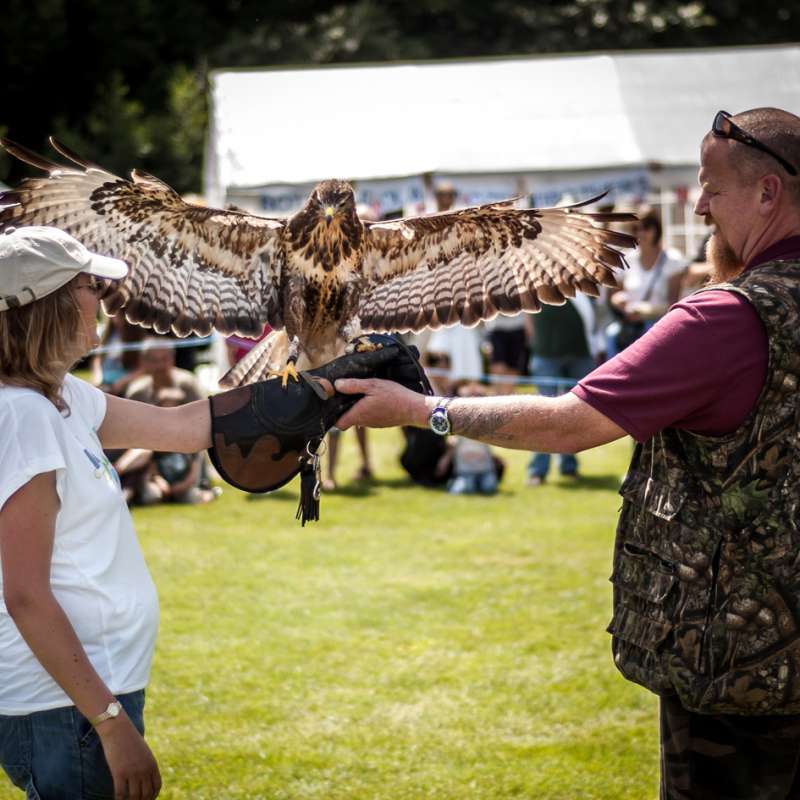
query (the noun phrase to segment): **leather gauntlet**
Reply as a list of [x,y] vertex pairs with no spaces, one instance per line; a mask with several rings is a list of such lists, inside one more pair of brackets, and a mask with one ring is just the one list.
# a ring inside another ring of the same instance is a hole
[[[316,458],[316,451],[327,432],[344,413],[360,399],[362,395],[346,395],[333,392],[333,383],[340,378],[381,378],[395,381],[417,392],[432,395],[432,390],[418,359],[418,351],[385,334],[370,334],[358,338],[351,343],[353,351],[313,370],[301,372],[299,381],[291,381],[283,388],[280,380],[272,379],[241,387],[210,397],[213,443],[208,455],[221,477],[230,484],[245,491],[259,493],[272,491],[284,485]],[[310,506],[302,515],[303,519],[315,517]],[[319,489],[317,479],[311,489],[318,499]],[[304,496],[301,505],[310,499]]]

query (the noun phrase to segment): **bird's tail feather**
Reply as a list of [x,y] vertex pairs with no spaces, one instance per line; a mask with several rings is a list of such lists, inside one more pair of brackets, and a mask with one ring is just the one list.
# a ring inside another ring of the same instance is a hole
[[288,355],[288,338],[285,330],[277,330],[272,332],[252,349],[219,380],[220,386],[229,389],[238,387],[266,379],[270,370],[277,370],[285,366]]

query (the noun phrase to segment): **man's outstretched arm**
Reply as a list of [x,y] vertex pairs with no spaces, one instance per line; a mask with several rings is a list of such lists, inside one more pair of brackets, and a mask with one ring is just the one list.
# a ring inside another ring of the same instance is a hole
[[[572,393],[555,398],[524,395],[497,396],[482,398],[455,398],[447,406],[453,433],[506,448],[545,452],[577,452],[613,441],[628,434],[621,427]],[[354,425],[373,427],[389,427],[403,425],[426,427],[431,412],[441,398],[424,396],[389,381],[344,379],[336,382],[337,392],[366,395],[337,422],[337,427],[344,429]]]

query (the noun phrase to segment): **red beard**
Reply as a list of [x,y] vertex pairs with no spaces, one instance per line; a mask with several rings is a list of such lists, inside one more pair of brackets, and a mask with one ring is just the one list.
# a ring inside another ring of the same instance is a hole
[[721,282],[731,280],[741,273],[743,265],[729,243],[720,232],[718,225],[706,244],[706,258],[711,267],[710,277],[712,282]]

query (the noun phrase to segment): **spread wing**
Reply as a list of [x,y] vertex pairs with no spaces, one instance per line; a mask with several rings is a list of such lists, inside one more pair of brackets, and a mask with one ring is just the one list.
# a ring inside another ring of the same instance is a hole
[[625,213],[589,213],[579,210],[604,195],[574,205],[547,209],[514,209],[513,200],[455,211],[382,223],[365,223],[368,230],[364,259],[365,288],[360,301],[359,314],[362,329],[377,331],[417,331],[461,322],[469,327],[500,313],[512,315],[522,311],[537,311],[542,303],[561,304],[578,291],[597,296],[600,285],[617,286],[612,270],[627,266],[617,247],[632,248],[636,243],[634,236],[600,227],[602,223],[634,221],[635,215]]
[[47,177],[24,180],[19,187],[0,195],[0,226],[51,225],[67,231],[90,249],[128,262],[129,276],[107,287],[102,304],[111,315],[124,308],[128,320],[164,333],[172,330],[177,336],[208,335],[213,327],[223,332],[258,336],[267,322],[276,329],[283,326],[278,287],[282,265],[281,234],[285,223],[234,211],[224,211],[188,204],[172,189],[156,178],[134,170],[131,180],[123,179],[85,161],[51,138],[54,148],[75,164],[63,167],[7,140],[0,138],[0,143],[10,154],[49,173]]

